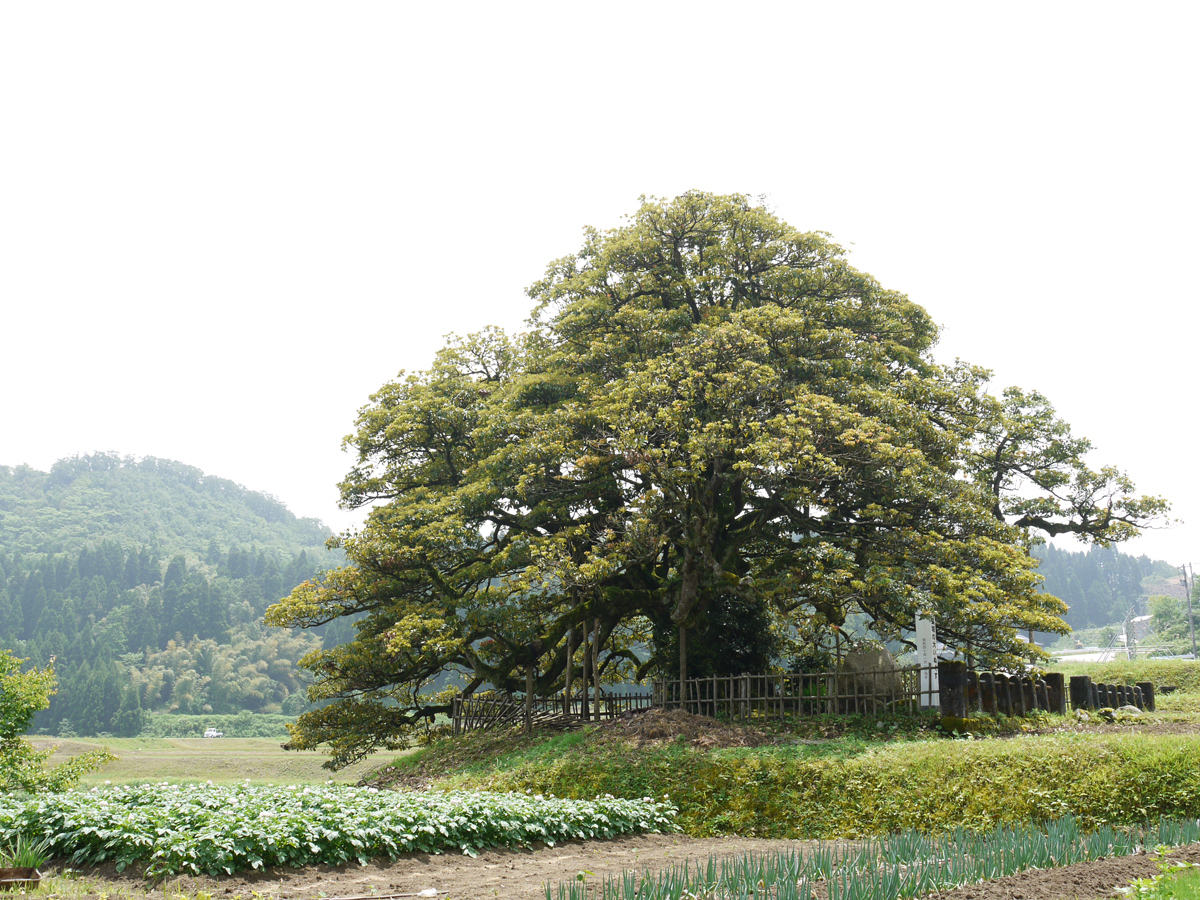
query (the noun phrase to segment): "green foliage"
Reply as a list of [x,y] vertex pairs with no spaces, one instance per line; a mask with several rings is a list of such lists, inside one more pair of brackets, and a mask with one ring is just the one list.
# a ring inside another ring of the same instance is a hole
[[512,794],[493,795],[470,792],[409,794],[334,786],[284,787],[224,786],[210,785],[129,785],[29,798],[0,797],[0,840],[35,834],[44,837],[55,856],[68,858],[73,866],[115,863],[119,871],[132,864],[146,865],[147,875],[208,873],[213,875],[272,866],[335,865],[410,852],[438,853],[453,849],[472,854],[492,846],[516,847],[650,831],[673,830],[670,804],[648,800],[623,800],[610,797],[581,801]]
[[115,757],[106,750],[93,751],[70,759],[51,769],[45,768],[45,762],[52,754],[52,750],[38,751],[23,736],[37,711],[46,708],[55,689],[55,676],[52,667],[21,671],[21,661],[6,650],[0,650],[0,790],[29,792],[65,790],[75,784],[81,776],[98,768]]
[[50,857],[48,839],[33,840],[22,834],[17,834],[6,847],[0,847],[0,866],[12,868],[40,868]]
[[151,713],[232,714],[240,710],[295,715],[310,708],[305,696],[307,681],[297,667],[299,659],[321,646],[322,634],[285,634],[262,627],[265,608],[339,557],[322,546],[331,533],[316,520],[298,519],[277,500],[176,462],[98,454],[58,461],[47,474],[26,467],[0,467],[0,642],[43,667],[54,657],[60,690],[31,726],[42,733],[137,735]]
[[590,796],[601,792],[622,796],[668,796],[678,809],[681,829],[697,837],[724,834],[777,838],[825,838],[870,836],[913,828],[937,832],[962,827],[977,830],[1074,816],[1085,826],[1132,824],[1160,816],[1200,818],[1200,746],[1189,736],[1060,734],[1011,738],[1003,741],[929,741],[844,748],[797,745],[703,752],[678,741],[635,748],[620,741],[592,741],[573,746],[569,753],[524,751],[523,757],[480,761],[445,777],[444,784],[493,790],[552,792],[560,796]]
[[[494,329],[449,343],[428,371],[385,384],[362,410],[348,445],[358,458],[341,487],[343,505],[372,508],[364,531],[339,540],[352,564],[299,587],[267,613],[270,624],[309,627],[356,615],[356,639],[303,661],[317,677],[310,698],[332,703],[300,717],[292,741],[299,748],[331,743],[335,766],[404,741],[404,731],[449,708],[439,676],[463,672],[466,694],[483,686],[522,692],[527,671],[536,667],[535,692],[556,692],[580,667],[579,632],[597,628],[602,678],[611,682],[677,664],[665,634],[701,634],[729,598],[765,617],[776,639],[830,629],[859,614],[884,638],[912,628],[917,614],[935,616],[940,639],[990,661],[1016,663],[1041,651],[1016,639],[1021,631],[1063,632],[1061,601],[1039,592],[1029,547],[1031,529],[1104,543],[1127,538],[1166,509],[1163,500],[1137,497],[1129,480],[1112,468],[1089,469],[1082,458],[1091,446],[1060,420],[1044,397],[1012,388],[991,396],[986,370],[962,364],[944,368],[931,359],[938,328],[923,308],[848,265],[842,250],[821,234],[798,232],[746,197],[690,193],[669,201],[646,200],[624,228],[587,231],[581,251],[554,262],[528,293],[536,305],[528,333],[513,338]],[[710,629],[709,663],[734,649],[747,660],[766,655],[762,646],[723,647],[718,629]]]
[[164,568],[153,553],[107,540],[75,553],[7,561],[9,576],[0,575],[0,640],[41,664],[55,657],[60,691],[32,725],[35,730],[55,733],[137,735],[145,725],[147,715],[157,712],[233,714],[240,710],[293,715],[310,708],[304,696],[308,681],[296,663],[322,645],[321,635],[264,628],[261,618],[268,603],[313,574],[316,556],[301,548],[290,560],[235,546],[226,553],[213,541],[203,564],[190,566],[182,556],[174,556]]
[[1152,625],[1155,635],[1156,643],[1164,648],[1165,652],[1174,655],[1190,655],[1193,648],[1193,632],[1200,624],[1200,598],[1194,598],[1192,602],[1192,623],[1188,619],[1188,599],[1164,595],[1149,597],[1147,604],[1148,610],[1152,617]]
[[1140,900],[1197,900],[1200,896],[1200,867],[1193,863],[1181,862],[1161,857],[1157,862],[1160,873],[1152,877],[1132,880],[1128,888],[1117,889],[1125,895]]

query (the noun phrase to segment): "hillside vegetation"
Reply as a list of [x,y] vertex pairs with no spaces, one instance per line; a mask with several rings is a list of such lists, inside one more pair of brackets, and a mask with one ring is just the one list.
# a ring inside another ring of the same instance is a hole
[[230,715],[244,711],[294,715],[308,707],[298,659],[343,635],[268,628],[261,623],[266,607],[337,559],[323,545],[330,531],[315,520],[297,518],[277,500],[172,461],[97,455],[61,461],[48,473],[0,467],[0,645],[42,667],[54,658],[60,690],[33,726],[42,733],[137,735],[154,715],[155,732],[170,733],[169,715]]
[[179,554],[192,564],[202,561],[213,542],[222,547],[253,546],[269,553],[293,555],[301,548],[320,549],[332,532],[318,520],[296,517],[277,499],[178,462],[147,457],[138,460],[106,452],[56,461],[47,474],[25,466],[0,466],[0,555],[22,556],[76,552],[105,540],[127,547],[144,547],[163,560]]
[[1092,546],[1085,551],[1065,551],[1050,545],[1033,547],[1033,554],[1038,560],[1037,572],[1043,579],[1042,590],[1063,600],[1070,607],[1064,619],[1075,631],[1122,622],[1132,608],[1139,615],[1148,613],[1146,601],[1149,596],[1165,593],[1164,589],[1179,578],[1178,568],[1163,561],[1123,553],[1114,547]]

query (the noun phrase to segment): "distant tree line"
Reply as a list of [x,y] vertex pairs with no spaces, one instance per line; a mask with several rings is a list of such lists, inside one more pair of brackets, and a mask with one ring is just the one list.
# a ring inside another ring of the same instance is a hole
[[1165,562],[1151,559],[1144,555],[1137,557],[1122,553],[1114,548],[1093,545],[1085,551],[1064,551],[1049,545],[1034,547],[1033,554],[1039,561],[1037,572],[1045,579],[1041,590],[1065,601],[1069,608],[1064,620],[1076,631],[1122,622],[1131,608],[1135,608],[1139,615],[1150,613],[1145,604],[1147,592],[1143,588],[1143,578],[1168,578],[1178,574],[1174,567]]
[[269,629],[261,624],[265,609],[322,567],[306,550],[289,556],[251,546],[234,546],[224,550],[213,539],[203,560],[192,565],[180,554],[164,562],[153,548],[125,548],[115,541],[105,540],[76,552],[31,556],[0,555],[0,644],[39,667],[54,659],[59,691],[35,720],[34,729],[54,733],[136,735],[143,729],[147,712],[233,714],[242,711],[295,714],[308,708],[297,660],[322,645],[324,635]]

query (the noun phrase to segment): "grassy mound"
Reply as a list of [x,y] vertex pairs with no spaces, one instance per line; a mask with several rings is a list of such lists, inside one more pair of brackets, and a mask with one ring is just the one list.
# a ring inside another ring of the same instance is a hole
[[[936,719],[818,719],[805,724],[803,733],[777,731],[765,723],[750,729],[679,714],[658,714],[573,731],[525,736],[518,731],[478,733],[440,741],[407,759],[398,760],[380,777],[411,785],[535,792],[575,798],[667,796],[679,810],[679,825],[695,837],[725,834],[778,838],[833,838],[884,834],[911,828],[935,832],[964,826],[974,830],[1074,817],[1085,826],[1134,824],[1161,817],[1200,818],[1200,723],[1182,712],[1131,718],[1116,726],[1079,725],[1071,714],[998,722],[999,731],[1034,728],[1042,732],[976,740],[950,739],[936,730]],[[1126,668],[1129,679],[1178,685],[1183,703],[1200,697],[1200,681],[1189,666],[1176,663],[1141,663]],[[1115,672],[1095,672],[1097,680],[1120,680]]]

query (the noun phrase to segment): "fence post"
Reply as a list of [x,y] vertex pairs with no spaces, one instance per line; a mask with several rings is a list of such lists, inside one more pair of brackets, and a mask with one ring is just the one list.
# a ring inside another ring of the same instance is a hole
[[1024,701],[1024,716],[1037,709],[1037,698],[1033,678],[1027,675],[1020,678],[1020,683]]
[[1003,715],[1008,716],[1013,715],[1011,696],[1009,685],[1009,676],[1004,673],[996,673],[993,677],[993,681],[996,698],[997,713]]
[[1091,677],[1084,675],[1072,675],[1069,681],[1070,702],[1072,709],[1082,709],[1086,710],[1092,708],[1091,685]]
[[996,698],[995,678],[993,673],[989,672],[984,672],[979,674],[980,711],[985,713],[994,714],[998,712]]
[[940,710],[943,718],[965,719],[967,715],[967,699],[966,695],[967,675],[966,663],[962,661],[943,661],[938,663],[939,691]]
[[526,666],[526,691],[524,709],[524,729],[526,734],[531,733],[532,729],[533,676],[533,666]]
[[1010,715],[1021,717],[1026,716],[1026,706],[1024,700],[1024,693],[1020,676],[1010,674],[1009,679]]
[[1061,715],[1066,713],[1065,677],[1062,673],[1048,673],[1045,677],[1049,703],[1049,710],[1052,713]]
[[1145,711],[1155,712],[1154,686],[1152,682],[1140,682],[1138,685],[1142,692]]

